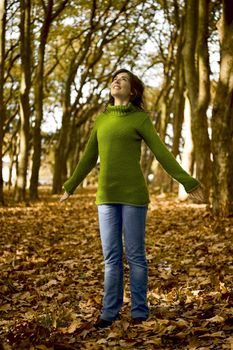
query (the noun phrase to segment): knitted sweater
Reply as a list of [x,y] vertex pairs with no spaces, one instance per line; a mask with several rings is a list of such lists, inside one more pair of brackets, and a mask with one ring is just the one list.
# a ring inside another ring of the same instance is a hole
[[141,141],[144,140],[166,172],[184,186],[186,192],[190,192],[194,190],[199,186],[199,182],[188,174],[179,164],[171,153],[159,137],[148,114],[139,110],[130,103],[126,106],[115,106],[109,105],[106,112],[99,115],[96,120],[83,154],[75,169],[73,175],[64,183],[64,188],[67,193],[72,194],[76,188],[93,168],[96,164],[99,154],[100,160],[100,171],[98,179],[98,188],[96,198],[96,204],[118,203],[141,206],[149,204],[149,195],[147,185],[140,166],[141,146]]

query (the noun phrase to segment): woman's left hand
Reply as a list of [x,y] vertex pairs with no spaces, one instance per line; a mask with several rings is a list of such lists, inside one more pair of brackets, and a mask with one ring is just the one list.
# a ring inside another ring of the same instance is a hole
[[189,197],[194,200],[202,203],[204,202],[204,198],[203,193],[201,187],[198,187],[197,189],[191,192],[189,192]]

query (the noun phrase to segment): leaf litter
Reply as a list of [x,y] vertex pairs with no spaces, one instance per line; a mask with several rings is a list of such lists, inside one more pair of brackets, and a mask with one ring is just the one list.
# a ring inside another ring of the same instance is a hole
[[204,350],[233,349],[233,288],[232,284],[233,260],[233,218],[215,219],[205,205],[194,204],[189,201],[179,202],[174,195],[158,196],[152,193],[147,222],[147,256],[149,268],[149,282],[148,297],[150,308],[150,318],[140,325],[134,326],[130,324],[130,296],[127,264],[124,303],[120,319],[110,327],[99,332],[92,326],[100,312],[103,293],[103,277],[104,267],[99,236],[98,221],[94,190],[79,189],[65,204],[58,203],[58,196],[52,195],[44,189],[41,194],[41,201],[35,202],[29,206],[12,204],[0,210],[0,349],[32,350],[107,349],[171,349]]

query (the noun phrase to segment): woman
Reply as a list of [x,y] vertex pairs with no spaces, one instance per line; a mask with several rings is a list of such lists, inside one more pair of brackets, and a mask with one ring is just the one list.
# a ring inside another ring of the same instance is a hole
[[103,328],[111,325],[113,321],[119,318],[119,314],[123,301],[123,257],[122,231],[124,236],[125,250],[130,272],[131,308],[132,324],[140,323],[147,319],[149,312],[147,301],[147,263],[145,253],[145,227],[149,198],[147,186],[140,165],[141,142],[143,139],[166,171],[175,179],[183,185],[188,193],[192,192],[192,197],[198,199],[202,196],[198,181],[186,173],[168,150],[157,134],[149,116],[143,109],[143,98],[144,86],[139,78],[127,70],[121,69],[114,74],[111,85],[110,100],[105,111],[97,117],[84,153],[76,167],[72,176],[64,185],[65,192],[59,201],[63,201],[68,198],[96,164],[98,156],[100,156],[100,170],[96,200],[98,211],[99,226],[105,265],[104,288],[103,304],[101,313],[95,324],[96,329]]

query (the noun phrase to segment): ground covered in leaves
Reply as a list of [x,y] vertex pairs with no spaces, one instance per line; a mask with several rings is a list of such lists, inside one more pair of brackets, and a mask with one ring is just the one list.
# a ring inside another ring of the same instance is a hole
[[17,206],[13,204],[0,210],[0,349],[32,350],[107,349],[191,349],[233,349],[233,219],[214,220],[209,210],[203,205],[194,204],[189,201],[179,203],[174,195],[162,196],[151,195],[151,201],[147,222],[147,254],[149,266],[149,290],[150,318],[141,325],[135,326],[130,325],[130,292],[126,278],[125,301],[120,320],[115,322],[110,328],[100,331],[93,329],[93,323],[99,314],[103,292],[103,262],[99,237],[95,192],[80,189],[68,202],[60,204],[57,196],[52,196],[46,191],[42,192],[40,201],[27,205]]

